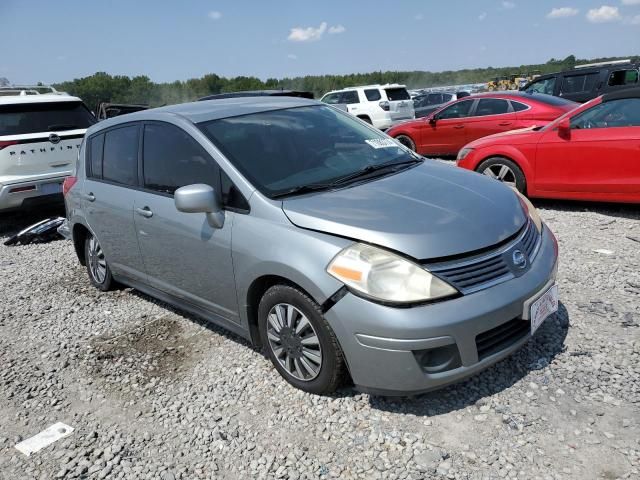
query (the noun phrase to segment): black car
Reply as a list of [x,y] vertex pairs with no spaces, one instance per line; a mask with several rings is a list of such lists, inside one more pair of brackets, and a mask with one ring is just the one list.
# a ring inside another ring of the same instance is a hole
[[442,106],[456,100],[469,95],[469,92],[463,91],[454,93],[450,92],[438,92],[424,93],[413,98],[415,114],[415,118],[420,118],[428,116],[432,112],[438,109]]
[[289,90],[271,89],[273,90],[261,90],[243,91],[229,92],[210,95],[198,99],[198,101],[204,101],[209,100],[231,98],[265,96],[286,96],[313,99],[314,97],[312,92]]
[[639,65],[628,62],[614,62],[616,63],[595,64],[578,66],[571,70],[542,75],[536,78],[524,86],[521,90],[530,93],[541,93],[553,95],[577,102],[583,103],[604,94],[639,85],[640,70]]

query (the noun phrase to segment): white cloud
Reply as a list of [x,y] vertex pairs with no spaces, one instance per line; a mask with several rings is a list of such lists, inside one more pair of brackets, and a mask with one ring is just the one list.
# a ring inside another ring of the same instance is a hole
[[556,19],[570,17],[577,15],[580,11],[578,9],[570,7],[561,7],[557,8],[554,8],[545,16],[549,19]]
[[602,23],[616,21],[620,20],[621,18],[618,7],[604,5],[595,9],[590,9],[587,13],[586,17],[589,22],[594,23]]
[[512,9],[516,7],[516,5],[514,2],[507,0],[503,0],[502,3],[503,8],[508,9]]
[[338,34],[343,33],[347,30],[346,29],[343,25],[338,25],[329,27],[328,32],[330,34]]
[[628,6],[636,5],[640,5],[640,0],[622,0],[622,4]]
[[327,22],[322,22],[317,28],[313,27],[297,27],[291,28],[288,38],[289,41],[299,42],[316,41],[321,39],[327,28]]
[[478,17],[479,22],[480,21],[484,21],[487,17],[487,13],[486,12],[482,12]]
[[218,20],[222,17],[222,13],[218,11],[211,11],[208,13],[208,17],[213,20]]
[[288,54],[287,57],[288,58],[292,60],[296,60],[298,59],[297,55],[293,54]]

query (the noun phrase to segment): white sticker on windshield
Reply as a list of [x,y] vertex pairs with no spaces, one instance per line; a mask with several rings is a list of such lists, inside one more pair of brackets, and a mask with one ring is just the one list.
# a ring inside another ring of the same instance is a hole
[[390,139],[368,139],[364,141],[375,149],[386,148],[398,148],[398,144],[394,140]]

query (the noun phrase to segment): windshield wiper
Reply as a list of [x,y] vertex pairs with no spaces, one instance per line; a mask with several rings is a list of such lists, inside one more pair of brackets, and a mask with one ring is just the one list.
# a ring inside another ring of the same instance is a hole
[[415,158],[410,158],[412,159],[401,161],[387,162],[376,165],[371,165],[366,167],[361,170],[351,173],[336,180],[330,185],[335,186],[342,185],[356,179],[367,177],[373,173],[391,169],[393,171],[399,170],[402,167],[418,163],[423,163],[425,159]]
[[297,186],[285,191],[272,195],[271,198],[274,199],[280,198],[288,196],[312,192],[316,191],[327,190],[333,187],[335,185],[332,183],[317,183],[315,184],[310,184]]
[[48,126],[48,130],[51,131],[71,130],[80,128],[76,125],[72,124],[54,124]]

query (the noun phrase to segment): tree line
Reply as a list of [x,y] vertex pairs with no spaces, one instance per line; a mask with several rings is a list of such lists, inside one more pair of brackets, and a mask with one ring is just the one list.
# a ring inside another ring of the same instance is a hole
[[[409,88],[420,88],[489,82],[492,78],[514,74],[538,72],[543,74],[572,68],[577,64],[616,60],[622,57],[613,57],[589,59],[577,59],[573,54],[563,59],[551,59],[543,64],[522,65],[515,67],[493,67],[436,72],[424,71],[383,71],[342,75],[311,75],[300,77],[262,80],[256,77],[239,76],[231,78],[222,77],[216,74],[207,74],[202,77],[167,83],[156,83],[146,76],[114,76],[104,72],[98,72],[93,75],[56,84],[56,88],[82,98],[89,107],[95,108],[99,102],[104,101],[115,103],[138,103],[158,106],[192,101],[207,95],[244,90],[269,89],[293,89],[313,92],[317,99],[328,91],[356,85],[395,83],[405,84]],[[640,62],[640,56],[631,56],[632,61]]]

